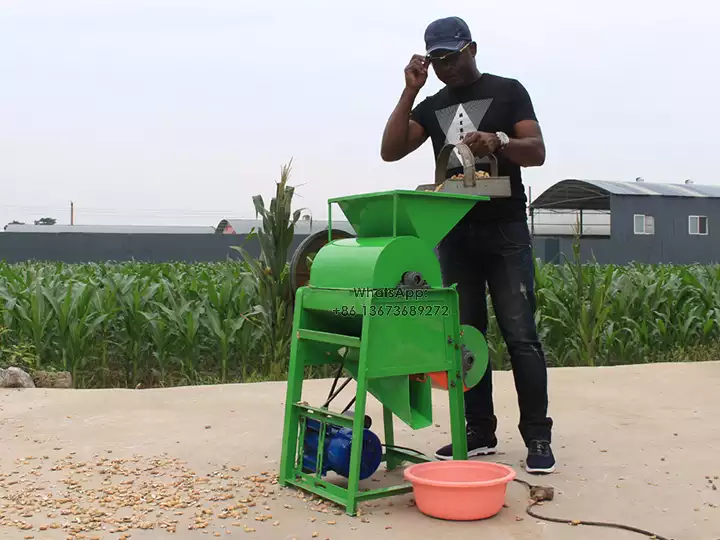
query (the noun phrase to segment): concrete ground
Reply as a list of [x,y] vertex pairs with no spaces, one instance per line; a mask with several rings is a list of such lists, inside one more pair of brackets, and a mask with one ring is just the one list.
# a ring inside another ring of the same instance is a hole
[[[147,390],[0,390],[0,538],[17,539],[116,538],[135,539],[226,537],[281,539],[441,538],[544,539],[562,540],[635,539],[642,536],[615,530],[541,522],[526,515],[527,490],[515,482],[508,487],[507,505],[498,516],[482,522],[452,523],[425,517],[412,504],[411,494],[362,505],[363,515],[353,518],[274,483],[281,445],[285,383],[268,383]],[[720,540],[720,363],[705,363],[602,368],[552,369],[550,373],[551,413],[555,421],[554,447],[558,460],[558,472],[542,479],[528,476],[520,466],[525,455],[517,430],[517,406],[511,373],[496,373],[495,391],[501,447],[493,459],[514,466],[520,478],[555,487],[556,498],[536,511],[570,520],[616,521],[680,540]],[[435,391],[435,421],[438,427],[413,432],[396,420],[396,443],[429,453],[447,441],[448,409],[443,391]],[[326,396],[330,381],[307,382],[304,400],[317,404]],[[379,426],[382,412],[372,398],[369,412]],[[382,483],[399,478],[398,471],[386,476],[382,469],[375,474]],[[339,407],[348,401],[352,385],[338,399]]]

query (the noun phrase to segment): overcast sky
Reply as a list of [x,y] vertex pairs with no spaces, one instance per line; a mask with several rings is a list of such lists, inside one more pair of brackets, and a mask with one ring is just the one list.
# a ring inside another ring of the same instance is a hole
[[[534,198],[555,182],[567,177],[630,181],[641,175],[646,181],[718,183],[720,40],[717,30],[720,11],[711,0],[658,1],[640,0],[585,2],[574,0],[456,0],[452,2],[409,0],[349,2],[322,0],[256,2],[241,0],[0,0],[0,226],[14,219],[27,222],[48,215],[68,224],[70,200],[75,202],[77,224],[215,224],[224,217],[254,217],[251,195],[263,194],[268,201],[283,164],[294,158],[291,183],[298,185],[298,206],[308,206],[316,218],[325,218],[328,197],[432,183],[434,165],[430,141],[403,161],[388,165],[379,158],[380,135],[404,85],[403,69],[413,53],[423,53],[423,29],[435,18],[458,14],[467,21],[478,44],[479,70],[519,79],[530,92],[547,142],[547,164],[522,172]],[[442,87],[432,72],[422,97]]]

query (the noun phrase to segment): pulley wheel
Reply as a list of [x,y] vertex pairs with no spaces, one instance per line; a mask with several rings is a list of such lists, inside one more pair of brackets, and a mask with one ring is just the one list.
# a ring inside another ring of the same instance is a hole
[[461,342],[464,347],[463,364],[463,378],[466,389],[471,388],[478,384],[484,375],[488,366],[489,356],[488,345],[482,333],[474,327],[467,325],[461,325]]
[[[478,384],[484,375],[487,369],[489,358],[488,348],[487,343],[482,333],[475,328],[469,325],[461,325],[461,329],[460,344],[463,356],[463,382],[464,392]],[[434,372],[428,374],[432,381],[433,387],[439,388],[444,390],[448,390],[448,374],[445,372]]]
[[[310,269],[308,263],[308,257],[314,257],[320,249],[329,242],[327,229],[310,234],[304,239],[295,251],[291,259],[289,271],[290,275],[290,280],[294,298],[298,288],[308,284],[310,277]],[[331,230],[332,240],[351,238],[356,236],[339,229]]]

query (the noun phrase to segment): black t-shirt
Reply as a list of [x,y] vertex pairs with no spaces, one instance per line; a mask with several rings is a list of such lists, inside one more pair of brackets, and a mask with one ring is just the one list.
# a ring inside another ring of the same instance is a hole
[[[502,131],[511,138],[515,136],[514,125],[521,120],[537,120],[529,94],[518,80],[485,73],[474,84],[458,89],[444,88],[434,95],[426,98],[413,109],[410,118],[420,124],[431,139],[436,159],[443,146],[448,143],[458,144],[462,135],[472,131],[495,132]],[[510,177],[512,195],[508,198],[498,198],[476,204],[465,219],[476,221],[495,221],[526,220],[526,198],[519,166],[498,155],[498,175]],[[453,152],[448,165],[447,177],[463,172],[460,161]],[[490,158],[476,158],[476,170],[483,170],[490,173]]]

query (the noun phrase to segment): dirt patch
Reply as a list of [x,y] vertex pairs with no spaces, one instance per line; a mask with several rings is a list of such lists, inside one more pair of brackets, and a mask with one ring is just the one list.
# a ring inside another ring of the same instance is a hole
[[[359,516],[351,517],[333,505],[277,484],[278,461],[282,442],[284,383],[266,383],[148,390],[83,390],[27,389],[0,390],[0,538],[49,540],[84,539],[139,539],[229,537],[256,539],[385,539],[486,537],[500,540],[537,539],[568,540],[639,540],[637,534],[540,522],[524,514],[530,494],[522,484],[509,485],[505,507],[497,517],[478,523],[449,523],[422,516],[409,494],[362,504]],[[495,373],[494,382],[500,453],[488,459],[512,465],[520,478],[554,488],[554,499],[535,509],[540,513],[576,521],[592,520],[624,523],[683,540],[715,539],[720,526],[720,470],[716,461],[720,451],[720,399],[720,363],[703,363],[550,370],[551,414],[556,424],[553,447],[558,460],[558,472],[540,480],[525,474],[521,466],[526,454],[517,432],[517,402],[511,373]],[[447,442],[448,406],[445,392],[433,391],[434,427],[414,432],[396,420],[396,444],[429,453]],[[331,381],[308,381],[303,399],[312,404],[324,401]],[[371,488],[401,482],[401,472],[381,469],[361,486]],[[368,412],[375,421],[374,430],[381,434],[382,408],[371,398]],[[349,395],[355,390],[352,384],[344,391]]]

